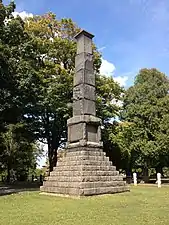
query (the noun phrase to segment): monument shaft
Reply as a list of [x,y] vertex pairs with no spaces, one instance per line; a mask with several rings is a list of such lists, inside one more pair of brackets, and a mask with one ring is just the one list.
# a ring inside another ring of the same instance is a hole
[[95,85],[95,76],[93,66],[92,40],[94,36],[86,31],[83,31],[76,35],[77,45],[77,54],[75,60],[75,74],[74,78],[73,99],[73,117],[68,120],[68,148],[77,145],[85,146],[86,145],[98,145],[96,146],[102,145],[101,140],[101,132],[100,130],[101,120],[95,116],[96,114],[96,105],[95,100],[96,102]]

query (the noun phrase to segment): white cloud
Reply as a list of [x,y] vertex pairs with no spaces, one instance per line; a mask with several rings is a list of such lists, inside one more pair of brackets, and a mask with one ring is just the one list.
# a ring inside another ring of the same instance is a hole
[[31,13],[25,12],[27,11],[23,11],[21,12],[13,12],[13,16],[16,17],[19,15],[23,20],[24,20],[29,17],[33,17],[33,14]]
[[[100,70],[100,74],[107,76],[113,76],[116,69],[113,63],[110,62],[102,58],[102,62]],[[114,81],[115,81],[121,85],[121,86],[125,86],[126,84],[127,79],[128,81],[128,76],[116,76],[118,77],[113,77]]]
[[105,48],[106,50],[106,46],[104,46],[99,48],[98,47],[98,51],[103,51]]
[[111,63],[106,60],[102,58],[102,62],[100,70],[100,73],[103,75],[109,76],[113,75],[114,71],[115,71],[115,67],[113,63]]
[[128,77],[126,76],[118,76],[113,78],[114,80],[115,81],[121,85],[121,86],[125,86],[126,84],[127,79],[128,81]]

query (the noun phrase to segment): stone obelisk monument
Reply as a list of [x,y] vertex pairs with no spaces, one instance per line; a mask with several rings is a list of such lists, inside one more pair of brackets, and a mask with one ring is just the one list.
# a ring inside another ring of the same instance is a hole
[[76,35],[77,45],[77,53],[75,61],[75,70],[73,94],[73,117],[67,121],[68,129],[68,137],[66,153],[65,157],[60,161],[44,182],[40,190],[47,193],[53,193],[61,195],[78,196],[85,196],[116,193],[120,192],[129,191],[129,188],[123,180],[123,178],[109,160],[103,151],[103,145],[101,141],[101,119],[96,117],[96,109],[95,102],[96,98],[95,91],[95,78],[93,66],[92,41],[93,35],[83,30]]

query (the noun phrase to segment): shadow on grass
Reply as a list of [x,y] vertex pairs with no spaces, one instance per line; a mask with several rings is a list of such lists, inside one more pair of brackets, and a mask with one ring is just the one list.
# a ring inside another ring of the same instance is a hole
[[6,195],[16,194],[17,193],[29,191],[39,191],[40,185],[41,184],[15,184],[11,185],[5,184],[0,184],[0,197]]

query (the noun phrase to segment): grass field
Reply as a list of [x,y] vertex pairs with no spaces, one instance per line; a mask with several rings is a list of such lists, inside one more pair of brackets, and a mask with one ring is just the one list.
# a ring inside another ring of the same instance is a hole
[[39,195],[39,192],[27,192],[0,197],[0,225],[145,225],[169,225],[169,187],[163,187],[159,190],[157,187],[139,186],[137,187],[132,187],[130,193],[126,193],[85,198],[81,199],[71,199],[51,196]]

